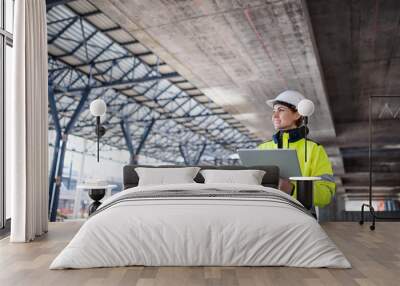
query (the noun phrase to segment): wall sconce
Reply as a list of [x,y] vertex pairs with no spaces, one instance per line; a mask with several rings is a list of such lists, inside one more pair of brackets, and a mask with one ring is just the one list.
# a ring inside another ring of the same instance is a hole
[[106,131],[105,127],[100,124],[100,116],[103,116],[106,112],[107,107],[103,99],[97,99],[93,101],[92,101],[90,105],[90,111],[92,115],[96,117],[96,130],[95,132],[97,136],[97,162],[99,162],[99,142],[100,138],[104,135]]

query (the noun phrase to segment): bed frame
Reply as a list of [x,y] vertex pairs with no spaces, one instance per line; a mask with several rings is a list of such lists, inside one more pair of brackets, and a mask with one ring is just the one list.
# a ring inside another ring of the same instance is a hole
[[[243,170],[254,169],[267,171],[262,180],[262,186],[277,188],[279,181],[279,167],[275,166],[256,166],[252,167],[236,166],[204,166],[198,165],[202,170],[208,169],[229,170]],[[124,190],[129,188],[136,187],[139,181],[139,178],[135,170],[136,167],[161,168],[159,167],[178,168],[187,167],[185,166],[177,166],[165,165],[161,166],[139,165],[126,165],[123,169],[123,178]],[[204,178],[199,172],[194,179],[196,183],[204,183]]]

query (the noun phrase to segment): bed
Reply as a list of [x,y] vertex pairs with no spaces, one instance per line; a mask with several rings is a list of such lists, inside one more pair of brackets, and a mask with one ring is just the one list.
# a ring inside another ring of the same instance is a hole
[[[97,211],[87,220],[72,240],[50,265],[50,269],[109,267],[136,265],[153,266],[277,266],[351,268],[350,264],[343,254],[330,239],[311,214],[296,200],[276,189],[279,178],[279,169],[274,166],[256,167],[266,172],[260,185],[205,183],[200,172],[195,178],[193,183],[144,186],[138,186],[139,177],[135,171],[136,166],[124,166],[124,190],[104,201]],[[234,166],[218,168],[219,169],[241,170],[249,168]],[[202,170],[218,167],[201,166]]]

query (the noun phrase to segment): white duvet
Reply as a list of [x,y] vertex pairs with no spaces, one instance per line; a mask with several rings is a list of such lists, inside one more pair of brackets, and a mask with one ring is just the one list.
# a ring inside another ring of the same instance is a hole
[[154,198],[123,201],[113,204],[116,200],[133,192],[180,190],[203,190],[213,188],[220,191],[260,190],[297,202],[289,196],[275,189],[252,185],[212,184],[181,184],[175,185],[138,187],[126,190],[115,195],[103,202],[102,206],[103,210],[88,219],[72,240],[50,265],[50,269],[103,267],[135,265],[158,266],[271,266],[316,267],[351,268],[350,264],[313,217],[305,213],[292,205],[255,198],[218,198],[210,197]]

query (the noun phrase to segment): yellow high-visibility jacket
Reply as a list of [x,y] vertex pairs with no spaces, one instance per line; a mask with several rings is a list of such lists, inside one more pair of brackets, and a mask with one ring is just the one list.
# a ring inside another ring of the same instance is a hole
[[[320,207],[324,207],[330,203],[335,193],[336,188],[331,163],[322,145],[319,144],[307,138],[307,162],[305,162],[305,128],[303,127],[290,130],[280,131],[273,135],[273,139],[265,142],[259,145],[257,149],[276,149],[280,148],[287,149],[295,149],[297,152],[302,176],[314,176],[321,177],[323,180],[314,182],[314,191],[313,195],[314,205]],[[297,198],[296,188],[293,193],[293,197]],[[295,181],[291,183],[295,185]]]

